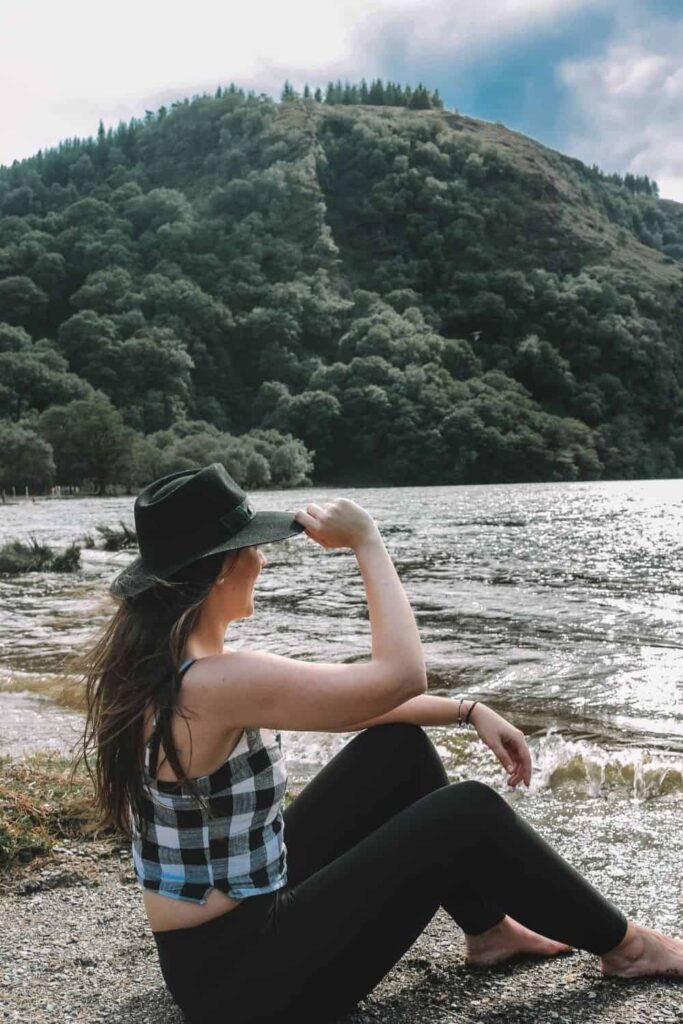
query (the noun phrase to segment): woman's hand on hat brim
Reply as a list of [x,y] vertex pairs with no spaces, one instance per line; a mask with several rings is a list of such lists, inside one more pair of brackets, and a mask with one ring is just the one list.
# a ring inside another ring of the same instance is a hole
[[320,531],[323,524],[322,520],[325,514],[325,510],[315,503],[309,503],[305,507],[298,510],[294,515],[294,519],[302,524],[306,533],[309,538],[324,547],[327,546],[320,535]]
[[361,506],[351,499],[340,497],[321,506],[315,503],[310,503],[296,512],[294,518],[303,525],[307,535],[322,546],[328,548],[339,548],[348,547],[353,549],[366,539],[379,534],[378,529],[371,515]]

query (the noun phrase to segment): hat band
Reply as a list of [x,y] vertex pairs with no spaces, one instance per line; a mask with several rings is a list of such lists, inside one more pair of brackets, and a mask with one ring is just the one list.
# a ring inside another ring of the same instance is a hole
[[229,512],[218,517],[219,522],[234,533],[238,532],[241,528],[253,518],[255,511],[247,497],[241,504],[237,506]]

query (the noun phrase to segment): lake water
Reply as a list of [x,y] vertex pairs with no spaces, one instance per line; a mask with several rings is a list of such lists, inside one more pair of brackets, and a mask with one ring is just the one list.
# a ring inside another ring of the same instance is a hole
[[[683,810],[683,481],[626,482],[414,488],[311,489],[249,493],[256,508],[295,510],[311,500],[322,503],[341,493],[356,500],[375,516],[414,609],[422,637],[432,693],[481,698],[525,730],[535,759],[531,789],[508,795],[511,802],[588,875],[641,921],[674,930],[683,928],[681,814]],[[371,636],[361,576],[350,550],[325,550],[303,536],[264,548],[269,563],[256,583],[254,616],[233,624],[226,640],[235,646],[258,647],[301,659],[340,661],[369,656]],[[82,569],[72,576],[46,573],[0,578],[0,678],[50,677],[67,653],[88,642],[111,611],[105,585],[133,555],[82,549]],[[133,523],[133,498],[25,501],[0,507],[0,539],[32,536],[62,547],[102,524]],[[73,716],[55,713],[50,703],[1,695],[0,752],[48,745],[75,728]],[[453,780],[474,776],[505,792],[504,772],[471,730],[429,729]],[[307,778],[349,739],[349,734],[286,733],[283,738],[292,776]]]

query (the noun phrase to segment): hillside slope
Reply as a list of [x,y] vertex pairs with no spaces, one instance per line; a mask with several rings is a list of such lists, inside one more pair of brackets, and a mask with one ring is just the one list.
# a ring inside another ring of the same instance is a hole
[[168,446],[169,435],[258,428],[294,434],[314,452],[316,479],[411,483],[676,475],[683,469],[683,205],[659,199],[502,126],[448,111],[326,104],[300,99],[281,104],[232,89],[192,99],[89,140],[71,142],[0,171],[0,390],[5,418],[37,431],[50,405],[103,392],[147,444]]

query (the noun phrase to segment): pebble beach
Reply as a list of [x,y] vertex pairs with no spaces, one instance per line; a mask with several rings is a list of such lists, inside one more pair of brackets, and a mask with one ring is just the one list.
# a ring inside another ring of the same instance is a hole
[[[111,841],[64,841],[50,856],[16,868],[2,882],[0,909],[3,925],[0,931],[0,1020],[14,1024],[91,1024],[182,1024],[183,1018],[166,991],[126,849]],[[494,969],[475,971],[465,968],[462,935],[442,908],[438,910],[428,927],[371,994],[338,1024],[548,1024],[671,1024],[683,1022],[683,983],[669,980],[621,981],[600,979],[598,959],[580,951],[551,960],[520,960]]]

